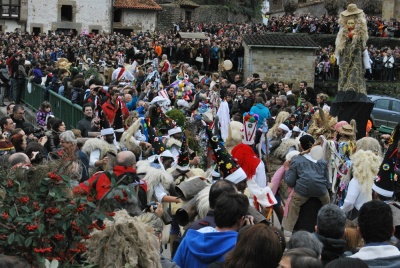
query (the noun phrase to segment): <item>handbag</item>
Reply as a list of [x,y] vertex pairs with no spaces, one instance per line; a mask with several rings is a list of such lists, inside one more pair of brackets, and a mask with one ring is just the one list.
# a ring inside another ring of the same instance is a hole
[[199,62],[201,62],[202,64],[203,60],[203,57],[199,56],[197,58],[196,56],[196,61]]

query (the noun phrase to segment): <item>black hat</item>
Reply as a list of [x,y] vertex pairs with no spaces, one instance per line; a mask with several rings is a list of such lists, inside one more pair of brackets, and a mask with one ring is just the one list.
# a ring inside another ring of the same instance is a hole
[[400,124],[399,122],[393,131],[391,136],[389,140],[389,147],[385,154],[384,158],[381,164],[376,178],[372,187],[372,189],[380,195],[387,197],[392,197],[394,192],[395,182],[398,178],[396,179],[400,174],[397,174],[400,168],[400,153],[398,149],[399,142],[400,136]]
[[163,152],[164,152],[166,147],[165,146],[161,139],[156,135],[156,129],[150,126],[149,117],[148,119],[148,141],[152,146],[153,154],[158,155],[159,155]]
[[212,130],[207,126],[206,132],[209,138],[210,146],[213,150],[216,161],[219,166],[221,176],[225,179],[230,181],[236,184],[246,179],[248,177],[244,171],[226,150],[226,149],[217,136],[212,134]]
[[180,150],[179,157],[178,155],[177,168],[180,170],[188,170],[189,168],[189,154],[186,142],[186,137],[184,134],[182,137],[182,144]]

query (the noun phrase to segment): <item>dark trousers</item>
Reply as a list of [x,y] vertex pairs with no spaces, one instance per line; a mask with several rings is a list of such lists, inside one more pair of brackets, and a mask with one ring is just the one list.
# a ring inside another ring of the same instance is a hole
[[24,89],[25,83],[25,79],[16,79],[16,83],[14,93],[15,103],[17,104],[21,104],[23,91]]

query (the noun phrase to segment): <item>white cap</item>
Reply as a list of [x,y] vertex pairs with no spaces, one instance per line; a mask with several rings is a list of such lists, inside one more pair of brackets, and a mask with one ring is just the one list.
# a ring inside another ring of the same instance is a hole
[[225,178],[225,179],[234,183],[235,184],[236,184],[244,180],[246,180],[247,176],[243,169],[241,168],[239,168],[231,174]]
[[171,150],[166,150],[159,155],[161,157],[165,157],[174,158],[174,157],[170,151]]
[[107,135],[111,135],[114,134],[114,129],[112,128],[105,128],[101,130],[101,136]]
[[157,103],[157,102],[166,101],[167,99],[160,96],[155,96],[157,97],[154,97],[152,101],[151,100],[150,105]]
[[182,131],[182,129],[178,126],[173,128],[169,130],[168,129],[168,134],[169,136],[173,135],[177,133],[181,133]]

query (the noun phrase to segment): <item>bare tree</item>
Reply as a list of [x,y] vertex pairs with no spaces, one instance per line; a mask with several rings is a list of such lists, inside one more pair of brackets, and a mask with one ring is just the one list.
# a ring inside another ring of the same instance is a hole
[[324,6],[327,11],[328,15],[331,16],[337,16],[338,14],[339,8],[341,4],[341,0],[324,0]]
[[366,15],[377,15],[382,14],[382,9],[383,1],[381,0],[362,0],[361,3],[361,7]]
[[298,8],[298,1],[296,0],[284,0],[282,4],[286,15],[292,15]]

